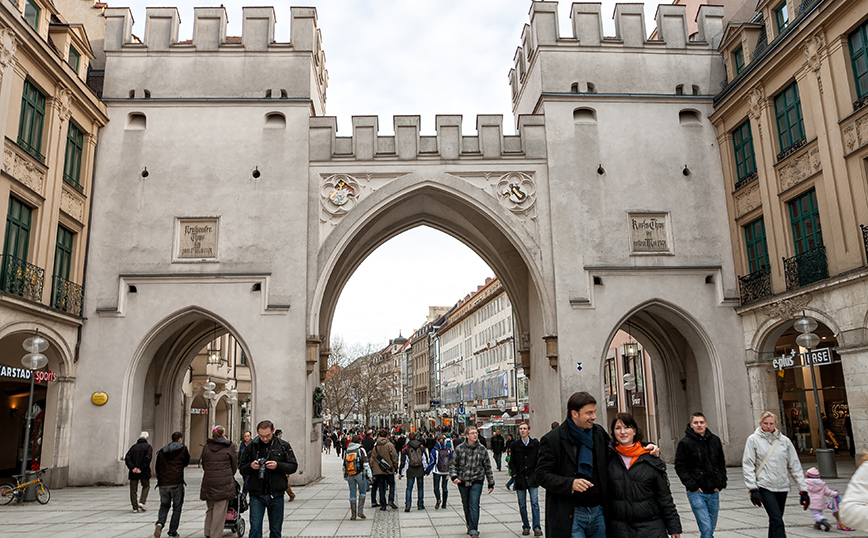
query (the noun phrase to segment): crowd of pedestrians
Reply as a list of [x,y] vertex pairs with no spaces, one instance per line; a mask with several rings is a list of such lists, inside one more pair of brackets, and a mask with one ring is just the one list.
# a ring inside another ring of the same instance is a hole
[[[523,535],[543,536],[538,487],[546,488],[545,531],[549,537],[593,538],[680,537],[682,528],[658,446],[642,441],[642,432],[631,413],[618,413],[607,429],[596,423],[596,399],[588,392],[577,392],[568,399],[566,420],[554,423],[540,440],[531,437],[531,424],[521,422],[516,440],[497,431],[487,441],[475,426],[469,426],[459,434],[447,428],[435,431],[409,432],[370,431],[324,432],[323,452],[341,457],[349,495],[351,519],[365,519],[365,505],[369,490],[372,508],[400,510],[395,503],[396,489],[406,478],[404,511],[410,512],[415,490],[417,510],[425,510],[425,482],[428,475],[433,477],[434,509],[446,509],[451,485],[458,489],[468,536],[479,538],[480,501],[485,488],[490,495],[495,486],[493,467],[501,471],[505,465],[518,503]],[[258,423],[255,436],[246,431],[238,449],[227,439],[224,427],[215,426],[199,457],[204,473],[199,497],[206,502],[205,538],[220,536],[232,510],[243,510],[249,496],[250,538],[261,538],[266,515],[270,538],[281,536],[285,496],[295,498],[287,479],[299,467],[291,447],[268,420]],[[769,538],[786,537],[783,515],[791,481],[799,487],[799,503],[810,512],[816,529],[829,530],[831,526],[823,511],[830,508],[840,530],[868,529],[868,465],[860,465],[842,499],[821,480],[815,467],[804,473],[792,443],[777,427],[777,416],[766,411],[745,445],[742,464],[745,484],[751,503],[767,511]],[[720,492],[728,486],[722,442],[710,429],[702,412],[693,412],[677,447],[674,465],[703,538],[713,538],[718,518]],[[173,433],[170,442],[157,452],[155,471],[161,500],[154,535],[160,538],[171,508],[168,536],[177,536],[184,497],[184,470],[191,458],[180,431]],[[134,512],[145,511],[154,452],[144,431],[125,456],[130,478],[130,500]],[[240,470],[243,486],[234,479]]]

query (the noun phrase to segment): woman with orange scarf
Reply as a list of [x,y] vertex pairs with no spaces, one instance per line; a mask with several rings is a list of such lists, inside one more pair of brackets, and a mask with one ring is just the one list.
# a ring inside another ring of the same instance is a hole
[[657,457],[652,456],[641,442],[641,435],[634,417],[628,413],[618,413],[611,425],[612,443],[609,450],[608,469],[609,491],[606,511],[608,536],[612,538],[665,538],[670,535],[676,538],[680,538],[681,523],[671,495],[664,462]]

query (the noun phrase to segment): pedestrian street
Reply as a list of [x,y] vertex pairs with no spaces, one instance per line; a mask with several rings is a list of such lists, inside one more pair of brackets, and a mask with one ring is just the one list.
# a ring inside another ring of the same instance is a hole
[[[434,510],[433,479],[426,478],[425,510],[416,510],[415,491],[411,512],[403,512],[405,480],[398,480],[395,501],[400,509],[383,511],[370,508],[370,496],[366,500],[366,520],[351,521],[346,483],[342,477],[341,460],[333,454],[323,456],[323,478],[307,486],[293,486],[297,496],[293,503],[287,502],[283,534],[288,537],[441,537],[458,538],[467,536],[458,490],[451,485],[447,508]],[[110,537],[149,537],[153,535],[159,496],[158,491],[150,491],[147,512],[134,513],[129,509],[129,487],[125,486],[69,488],[52,491],[50,502],[46,505],[30,502],[0,506],[0,519],[4,536],[50,536],[54,538],[68,538],[89,536]],[[729,468],[729,488],[723,492],[716,538],[763,537],[767,536],[767,520],[764,511],[751,505],[741,477],[741,468]],[[506,538],[521,535],[521,524],[515,493],[505,490],[506,470],[495,473],[496,487],[492,494],[482,493],[480,537]],[[186,473],[187,489],[179,536],[202,538],[206,503],[198,498],[202,472],[193,465]],[[850,538],[868,538],[867,533],[833,530],[827,533],[813,529],[811,516],[797,505],[798,493],[790,491],[785,516],[788,537],[846,536]],[[684,528],[683,536],[699,536],[683,487],[669,464],[668,469],[674,497]],[[830,487],[844,492],[849,476],[855,471],[855,464],[839,459],[838,468],[840,479],[827,481]],[[543,522],[545,491],[540,487],[540,501]],[[814,464],[806,460],[802,467],[808,469]],[[226,529],[224,537],[233,536]],[[247,521],[249,511],[242,515]]]

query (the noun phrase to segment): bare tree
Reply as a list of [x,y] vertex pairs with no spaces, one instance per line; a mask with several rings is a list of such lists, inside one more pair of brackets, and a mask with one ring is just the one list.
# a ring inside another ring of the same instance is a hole
[[339,428],[343,430],[343,423],[356,408],[355,390],[353,386],[354,376],[353,372],[347,370],[347,366],[351,361],[347,353],[347,346],[339,336],[331,341],[331,351],[328,362],[328,368],[323,385],[325,396],[325,405],[332,418],[332,425],[336,422]]
[[383,356],[378,351],[365,356],[363,362],[359,367],[360,374],[357,378],[357,387],[358,409],[365,417],[365,424],[370,426],[372,414],[388,413],[391,411],[392,393],[395,388],[395,380],[391,356]]

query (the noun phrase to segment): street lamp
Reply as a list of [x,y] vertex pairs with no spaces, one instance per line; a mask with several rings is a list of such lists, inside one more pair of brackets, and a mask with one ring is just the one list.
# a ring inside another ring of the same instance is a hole
[[624,365],[625,374],[623,376],[623,384],[626,394],[628,411],[632,414],[632,393],[637,387],[636,378],[635,374],[628,371],[627,365],[631,363],[634,371],[636,367],[635,362],[640,353],[638,342],[632,341],[632,336],[630,333],[630,341],[624,345],[624,354],[625,358]]
[[[210,421],[206,421],[206,424],[211,423],[211,427],[215,426],[214,421],[212,413],[212,404],[216,396],[214,389],[216,388],[216,384],[209,379],[206,383],[203,384],[203,388],[204,390],[203,395],[208,401],[208,415],[212,417]],[[210,438],[210,426],[206,430],[206,439]]]
[[30,388],[28,406],[26,412],[26,425],[24,439],[23,455],[21,467],[22,481],[25,481],[26,465],[27,465],[31,426],[35,376],[35,371],[44,367],[48,361],[46,356],[40,353],[48,348],[48,341],[39,336],[37,328],[35,335],[26,339],[23,344],[23,348],[29,352],[21,360],[23,366],[30,371]]
[[816,450],[818,467],[821,478],[837,478],[836,464],[833,450],[827,448],[817,386],[816,378],[811,350],[820,343],[820,338],[813,332],[819,326],[815,320],[806,317],[803,311],[803,316],[794,322],[794,327],[800,334],[796,339],[796,343],[807,350],[804,362],[810,370],[819,434],[819,440],[820,448]]

